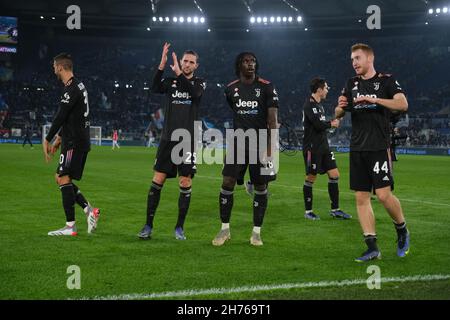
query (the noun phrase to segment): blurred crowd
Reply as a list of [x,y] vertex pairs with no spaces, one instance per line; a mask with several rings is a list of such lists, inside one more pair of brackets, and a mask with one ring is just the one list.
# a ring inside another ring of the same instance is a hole
[[[158,110],[163,97],[150,93],[151,81],[160,59],[163,40],[145,44],[100,42],[90,39],[61,39],[51,45],[41,44],[39,50],[32,51],[12,66],[12,77],[0,81],[0,136],[15,128],[32,127],[35,135],[39,136],[42,125],[50,123],[58,106],[62,86],[53,75],[52,56],[62,51],[69,52],[73,55],[75,63],[75,75],[83,81],[89,92],[91,124],[102,127],[103,137],[109,137],[114,129],[120,129],[122,139],[144,140],[150,131],[155,132],[154,115]],[[174,41],[171,48],[180,56],[185,49],[194,49],[200,56],[197,76],[206,79],[207,87],[201,104],[200,117],[221,130],[233,118],[222,93],[227,84],[235,79],[234,60],[240,51],[253,51],[258,59],[260,76],[274,83],[280,98],[279,118],[281,123],[285,123],[293,130],[301,132],[303,103],[309,96],[309,80],[316,76],[325,77],[331,89],[325,104],[328,114],[332,116],[335,103],[346,80],[353,75],[350,58],[350,47],[355,41],[351,39],[281,40],[273,39],[269,44],[265,41],[227,40],[208,41],[204,39],[187,39]],[[404,142],[411,146],[450,146],[449,114],[450,110],[450,49],[450,40],[438,37],[408,36],[392,38],[375,38],[367,41],[375,50],[377,71],[393,74],[406,92],[409,102],[408,121],[400,121],[401,128],[409,138]],[[350,122],[347,116],[342,126],[330,136],[331,144],[348,145],[351,132]],[[171,70],[168,66],[165,75],[172,76]]]

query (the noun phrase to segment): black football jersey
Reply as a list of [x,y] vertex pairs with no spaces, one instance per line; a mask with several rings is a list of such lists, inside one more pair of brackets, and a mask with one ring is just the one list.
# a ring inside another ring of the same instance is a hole
[[317,103],[313,97],[311,96],[305,103],[303,107],[303,127],[304,131],[303,144],[303,150],[307,150],[311,151],[315,153],[325,153],[329,152],[329,146],[328,142],[327,131],[331,126],[331,122],[326,120],[325,111],[323,106],[321,103]]
[[234,129],[241,129],[245,130],[250,129],[267,129],[267,120],[268,108],[278,108],[278,94],[272,83],[261,78],[257,77],[252,84],[243,84],[240,80],[236,80],[230,83],[225,90],[226,99],[234,114]]
[[50,129],[45,139],[50,142],[58,132],[62,139],[61,144],[62,151],[74,148],[85,151],[90,151],[90,133],[89,110],[88,93],[83,83],[75,78],[71,78],[65,86],[61,97],[60,106],[54,118]]
[[171,136],[174,130],[179,129],[187,129],[193,138],[194,134],[194,121],[198,121],[198,110],[202,96],[206,87],[206,82],[202,79],[195,77],[188,79],[182,74],[177,77],[169,77],[162,80],[163,72],[158,69],[153,79],[152,90],[153,93],[165,94],[165,98],[163,103],[164,117],[164,122],[161,140],[171,140]]
[[349,79],[342,93],[348,99],[349,104],[344,110],[351,113],[352,131],[350,148],[354,151],[373,151],[386,150],[390,145],[390,121],[391,112],[389,109],[377,104],[361,103],[357,104],[353,102],[360,96],[368,96],[376,98],[391,99],[398,93],[404,93],[398,81],[390,74],[377,73],[373,78],[364,80],[360,76]]

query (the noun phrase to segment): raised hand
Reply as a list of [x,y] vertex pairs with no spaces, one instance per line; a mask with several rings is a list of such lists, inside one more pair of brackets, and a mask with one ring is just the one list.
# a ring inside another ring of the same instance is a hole
[[174,52],[172,52],[173,64],[174,65],[170,65],[171,68],[175,73],[178,77],[181,73],[182,75],[182,72],[180,68],[176,53]]
[[348,102],[347,97],[343,96],[339,96],[338,103],[338,107],[342,108],[346,108],[348,106]]
[[164,70],[166,64],[168,59],[168,52],[171,44],[166,42],[165,43],[163,47],[162,53],[161,60],[159,67],[160,70]]

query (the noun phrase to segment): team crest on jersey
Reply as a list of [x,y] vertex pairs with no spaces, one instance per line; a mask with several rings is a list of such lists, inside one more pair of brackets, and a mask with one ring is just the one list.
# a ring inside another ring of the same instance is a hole
[[352,90],[358,90],[358,82],[354,82],[354,88],[353,86]]
[[259,88],[255,88],[256,97],[260,97],[261,91],[261,89]]
[[235,92],[234,97],[239,97],[239,95],[238,90],[240,89],[236,88],[234,90]]
[[379,82],[375,82],[374,85],[375,92],[376,91],[378,91],[380,87],[380,83]]

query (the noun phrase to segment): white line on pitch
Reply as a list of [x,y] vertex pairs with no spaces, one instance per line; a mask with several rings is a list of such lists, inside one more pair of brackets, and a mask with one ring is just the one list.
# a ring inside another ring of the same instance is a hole
[[[330,281],[298,283],[292,283],[269,285],[246,286],[231,288],[220,288],[174,291],[144,294],[140,293],[102,296],[98,296],[91,298],[82,298],[82,300],[92,299],[97,300],[124,300],[147,299],[176,298],[213,295],[223,295],[236,293],[253,292],[294,289],[320,288],[337,287],[344,287],[358,285],[362,285],[367,283],[367,279],[356,279],[352,280]],[[422,282],[429,281],[446,280],[450,279],[450,275],[437,274],[435,275],[420,275],[401,277],[380,278],[381,283],[391,283]]]

